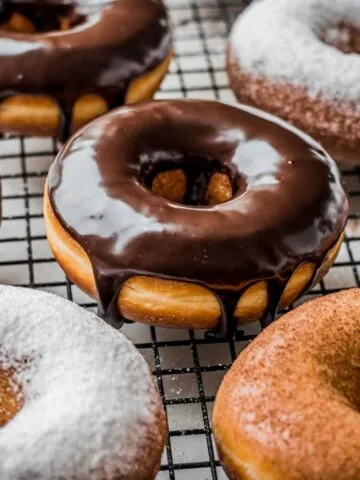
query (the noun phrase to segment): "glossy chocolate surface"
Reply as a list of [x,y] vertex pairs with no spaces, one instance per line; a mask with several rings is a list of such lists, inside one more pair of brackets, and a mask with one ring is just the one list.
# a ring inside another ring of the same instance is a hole
[[[320,146],[302,133],[248,107],[237,108],[214,102],[178,100],[147,103],[114,111],[81,130],[58,156],[49,173],[48,182],[51,205],[62,225],[85,249],[93,265],[100,301],[107,312],[124,280],[135,273],[201,283],[216,292],[225,312],[234,309],[234,299],[230,293],[235,290],[237,300],[244,283],[250,284],[262,279],[268,279],[270,299],[265,323],[273,317],[285,285],[297,266],[304,261],[313,261],[320,267],[326,254],[340,236],[347,218],[348,204],[335,164]],[[160,171],[181,167],[188,176],[188,205],[172,202],[154,194],[148,188],[154,175]],[[233,186],[233,199],[214,206],[203,205],[204,186],[209,178],[209,171],[227,171]]]
[[[107,101],[110,108],[123,104],[127,87],[132,80],[146,73],[162,62],[169,52],[171,41],[170,31],[166,12],[161,0],[114,0],[93,2],[89,1],[70,2],[65,0],[4,0],[1,10],[3,23],[15,12],[22,14],[34,23],[40,32],[31,34],[21,34],[0,30],[0,95],[4,97],[17,94],[51,95],[62,108],[64,115],[71,115],[73,104],[80,96],[93,93],[103,96]],[[62,31],[56,31],[64,18],[68,20],[70,29]],[[55,31],[43,31],[54,28]]]

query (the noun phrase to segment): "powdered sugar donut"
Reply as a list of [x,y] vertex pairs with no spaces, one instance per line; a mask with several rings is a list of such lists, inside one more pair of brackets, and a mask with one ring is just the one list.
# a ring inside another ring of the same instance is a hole
[[104,324],[94,315],[67,301],[52,294],[0,285],[0,428],[0,479],[5,480],[58,480],[63,479],[80,480],[146,480],[154,478],[159,465],[166,432],[165,419],[160,399],[146,363],[134,347],[123,335]]
[[272,0],[261,0],[253,4],[237,19],[231,34],[228,51],[228,68],[231,86],[240,101],[259,107],[284,118],[318,139],[339,160],[359,162],[360,134],[360,9],[358,0]]

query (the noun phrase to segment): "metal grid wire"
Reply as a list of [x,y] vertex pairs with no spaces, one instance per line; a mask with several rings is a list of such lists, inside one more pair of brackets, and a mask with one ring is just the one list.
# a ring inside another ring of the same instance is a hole
[[[221,379],[237,355],[258,332],[258,325],[251,325],[238,340],[228,342],[203,339],[203,333],[149,327],[137,324],[128,324],[123,327],[124,332],[135,343],[149,363],[157,379],[159,389],[166,408],[169,426],[169,437],[157,480],[173,479],[200,480],[222,480],[226,477],[220,466],[211,434],[210,419],[215,395]],[[3,187],[3,223],[0,232],[0,283],[29,286],[54,292],[91,309],[95,309],[95,304],[66,279],[51,254],[45,236],[42,212],[42,193],[47,171],[57,150],[57,143],[50,139],[28,138],[17,138],[0,141],[0,171]],[[183,97],[200,98],[213,98],[232,103],[234,99],[228,87],[227,78],[224,66],[226,41],[230,26],[247,2],[239,0],[167,0],[175,32],[175,57],[159,96],[163,98]],[[349,287],[359,286],[360,246],[360,168],[345,168],[342,174],[351,199],[351,213],[346,232],[346,238],[336,264],[321,284],[309,294],[307,298]]]

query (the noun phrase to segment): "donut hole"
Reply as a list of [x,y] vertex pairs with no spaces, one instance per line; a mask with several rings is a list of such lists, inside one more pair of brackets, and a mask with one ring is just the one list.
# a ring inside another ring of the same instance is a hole
[[146,153],[141,160],[141,167],[138,181],[153,193],[168,200],[185,205],[200,206],[216,205],[231,200],[239,188],[239,184],[243,183],[229,168],[217,160],[190,154],[165,154],[161,152],[157,152],[150,155]]
[[1,29],[15,33],[23,33],[27,34],[36,33],[44,33],[63,30],[68,30],[81,24],[85,21],[86,16],[78,13],[73,4],[55,3],[43,3],[35,6],[28,2],[19,0],[12,3],[9,7],[6,1],[3,8],[0,12],[0,17],[2,21]]
[[[360,399],[358,394],[360,387],[360,356],[358,352],[358,341],[339,352],[333,353],[333,350],[327,351],[325,348],[317,353],[315,359],[318,365],[322,367],[320,371],[327,385],[329,385],[333,391],[333,393],[340,394],[342,401],[346,400],[353,409],[360,413]],[[353,346],[354,350],[352,351]]]
[[332,46],[344,53],[347,54],[355,53],[360,54],[360,26],[356,26],[342,22],[337,24],[330,24],[325,30],[321,36],[322,41],[328,45]]
[[9,422],[18,413],[22,406],[23,402],[23,395],[21,387],[17,382],[14,368],[9,368],[5,369],[0,366],[0,428]]

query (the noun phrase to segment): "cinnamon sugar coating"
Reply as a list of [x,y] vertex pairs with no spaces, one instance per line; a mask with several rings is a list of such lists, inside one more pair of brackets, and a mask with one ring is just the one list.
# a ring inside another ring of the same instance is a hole
[[213,419],[214,432],[223,462],[232,479],[244,479],[331,480],[354,480],[360,478],[360,404],[358,393],[360,382],[360,289],[354,289],[335,294],[306,303],[283,317],[263,332],[239,357],[223,381],[216,400]]

